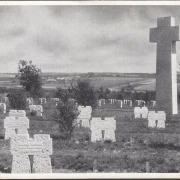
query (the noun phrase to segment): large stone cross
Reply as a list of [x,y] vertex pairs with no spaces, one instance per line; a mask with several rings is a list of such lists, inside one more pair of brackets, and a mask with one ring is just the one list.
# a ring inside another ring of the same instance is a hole
[[150,28],[150,42],[156,42],[157,44],[157,54],[156,59],[157,57],[156,66],[156,106],[158,111],[164,111],[168,114],[178,114],[177,92],[177,69],[176,64],[177,66],[176,53],[176,41],[180,41],[179,30],[179,26],[175,26],[175,19],[172,17],[164,17],[162,18],[158,18],[157,21],[157,28]]

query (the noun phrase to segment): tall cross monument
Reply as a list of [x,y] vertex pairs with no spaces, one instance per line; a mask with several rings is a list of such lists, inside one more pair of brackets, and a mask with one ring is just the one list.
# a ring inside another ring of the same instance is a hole
[[177,70],[176,49],[176,41],[180,41],[179,30],[179,26],[175,26],[175,19],[172,17],[163,17],[157,19],[157,27],[155,28],[150,28],[150,42],[156,42],[157,44],[156,66],[156,110],[162,110],[171,115],[176,114],[178,114],[177,91]]

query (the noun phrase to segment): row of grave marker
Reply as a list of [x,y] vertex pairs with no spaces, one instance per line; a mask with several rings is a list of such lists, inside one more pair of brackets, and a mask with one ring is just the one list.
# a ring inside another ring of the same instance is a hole
[[[92,109],[90,106],[85,106],[87,107],[81,106],[79,106],[78,109],[80,112],[76,122],[79,127],[83,127],[90,128],[91,132],[91,141],[93,142],[101,140],[110,140],[114,142],[115,140],[116,120],[115,121],[114,117],[105,117],[105,119],[103,120],[99,117],[91,117]],[[155,128],[165,128],[166,114],[164,111],[159,111],[157,112],[153,111],[149,111],[148,113],[148,108],[146,107],[141,107],[143,108],[137,107],[136,108],[135,106],[134,111],[135,118],[147,118],[148,120],[148,127]]]
[[[104,99],[100,99],[99,101],[98,99],[98,104],[100,107],[106,104],[107,102],[111,104],[119,104],[121,109],[122,107],[123,109],[123,105],[127,105],[131,107],[132,105],[133,107],[133,103],[132,100],[124,99],[125,100],[110,99],[108,100]],[[135,103],[139,106],[144,105],[147,103],[143,100],[135,100]],[[156,101],[151,100],[153,101],[151,101],[152,105],[153,106],[157,105],[156,104]]]
[[[10,110],[9,117],[4,118],[5,139],[11,138],[10,149],[13,156],[12,169],[12,173],[25,173],[36,172],[34,173],[41,172],[52,172],[51,163],[50,157],[48,156],[52,154],[52,140],[49,135],[45,134],[38,134],[34,135],[34,138],[30,138],[28,133],[29,125],[29,120],[26,116],[26,112],[23,110]],[[116,120],[112,117],[107,117],[103,120],[98,117],[93,117],[90,124],[91,134],[91,141],[94,142],[103,140],[107,140],[116,141],[115,136],[116,124]],[[77,121],[85,119],[91,119],[92,108],[87,106],[78,106],[81,112],[79,117],[78,117]],[[159,112],[158,113],[149,111],[148,115],[151,120],[150,123],[152,123],[152,119],[154,121],[164,118],[165,120],[165,113]],[[29,154],[34,156],[33,165],[33,170],[31,171],[29,158]],[[143,113],[146,111],[141,109],[146,107],[141,107],[139,113]],[[137,112],[137,107],[136,110]]]

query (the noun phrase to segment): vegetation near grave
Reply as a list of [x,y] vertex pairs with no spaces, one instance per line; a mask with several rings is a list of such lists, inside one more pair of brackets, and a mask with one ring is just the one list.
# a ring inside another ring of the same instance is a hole
[[22,110],[26,108],[26,103],[27,93],[23,90],[12,90],[8,95],[9,100],[11,108],[14,109]]
[[64,136],[64,138],[70,139],[71,138],[76,124],[75,121],[79,113],[77,107],[74,102],[72,102],[68,100],[64,100],[59,102],[57,107],[53,115],[53,119],[58,123],[59,127],[59,129]]

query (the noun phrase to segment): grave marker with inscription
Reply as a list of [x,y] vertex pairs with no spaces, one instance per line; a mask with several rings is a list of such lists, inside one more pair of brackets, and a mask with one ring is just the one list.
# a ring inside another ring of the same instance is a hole
[[99,117],[93,117],[91,121],[91,128],[90,126],[91,132],[91,142],[94,142],[104,140],[102,141],[107,140],[111,140],[113,142],[117,141],[116,140],[115,136],[116,124],[116,119],[115,121],[114,117],[107,117],[103,120]]
[[156,112],[154,111],[149,111],[148,116],[148,127],[155,128],[165,128],[166,114],[164,111],[160,111]]
[[50,138],[50,135],[46,134],[38,134],[34,135],[34,138],[29,138],[29,135],[18,135],[11,138],[10,145],[10,149],[12,156],[13,154],[12,168],[12,172],[10,173],[31,173],[31,168],[30,164],[29,155],[33,155],[33,163],[32,172],[35,173],[52,173],[52,171],[50,155],[52,155],[52,138]]

